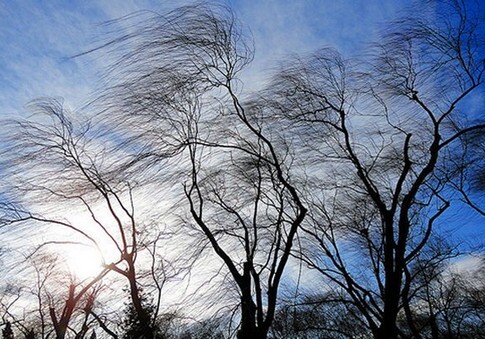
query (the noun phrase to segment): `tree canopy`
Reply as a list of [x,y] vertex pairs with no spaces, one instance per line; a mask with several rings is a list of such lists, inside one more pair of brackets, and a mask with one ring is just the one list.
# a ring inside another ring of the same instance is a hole
[[[460,207],[474,217],[479,228],[484,215],[482,192],[485,119],[482,113],[484,89],[485,51],[483,12],[464,1],[446,1],[434,6],[432,2],[387,24],[376,43],[369,44],[364,54],[347,56],[327,46],[308,54],[286,57],[270,73],[262,91],[245,93],[241,77],[256,56],[250,34],[229,7],[203,3],[180,7],[167,13],[140,12],[117,20],[130,29],[112,32],[99,46],[85,53],[109,55],[113,62],[106,71],[105,84],[84,112],[72,112],[56,98],[35,99],[30,106],[32,117],[4,122],[2,161],[2,233],[17,251],[0,254],[11,263],[0,297],[3,337],[110,338],[460,338],[485,337],[483,242],[464,244],[453,234],[457,227],[446,222]],[[87,276],[79,276],[63,254],[73,251],[86,256],[87,250],[100,257],[100,266]]]

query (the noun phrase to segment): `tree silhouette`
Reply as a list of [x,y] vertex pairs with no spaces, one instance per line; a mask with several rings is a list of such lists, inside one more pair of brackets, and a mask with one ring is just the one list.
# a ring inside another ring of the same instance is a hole
[[[42,248],[57,244],[67,246],[79,244],[92,247],[103,255],[109,255],[111,262],[104,262],[97,276],[90,280],[78,293],[74,293],[75,286],[71,286],[67,301],[60,317],[52,309],[50,313],[58,338],[63,338],[73,311],[80,300],[92,285],[104,278],[109,272],[115,272],[126,279],[128,283],[131,300],[141,323],[147,333],[152,332],[155,314],[151,316],[146,310],[142,302],[142,295],[136,261],[142,250],[149,252],[151,257],[156,258],[156,249],[147,250],[153,244],[148,235],[149,226],[145,228],[135,217],[135,207],[132,184],[119,177],[113,177],[106,166],[110,161],[108,154],[97,148],[95,134],[89,121],[78,121],[57,100],[43,99],[32,103],[31,107],[40,120],[11,122],[12,129],[8,139],[8,145],[17,151],[9,153],[9,161],[18,179],[23,182],[12,189],[29,196],[28,205],[41,206],[47,213],[33,213],[26,209],[21,210],[8,222],[12,224],[42,225],[46,227],[69,230],[77,236],[78,241],[62,240],[47,241],[39,245],[36,251]],[[80,220],[68,220],[56,213],[53,202],[63,209],[69,207],[78,212],[87,214],[87,219]],[[148,280],[166,278],[165,271],[161,270],[149,275]],[[157,293],[161,293],[163,281],[155,281]],[[153,269],[159,265],[150,265]]]
[[7,339],[14,339],[14,336],[13,331],[11,325],[11,323],[7,321],[5,324],[4,330],[3,328],[2,331],[2,338]]
[[[345,302],[353,302],[375,338],[395,338],[403,335],[396,318],[407,308],[408,292],[414,278],[409,269],[435,235],[438,221],[451,206],[456,178],[463,174],[471,157],[476,156],[467,149],[467,137],[485,128],[484,120],[466,104],[469,97],[483,92],[484,55],[483,32],[478,27],[481,22],[478,12],[468,12],[464,3],[452,1],[441,4],[435,22],[424,9],[421,16],[413,14],[390,24],[377,45],[370,49],[369,57],[363,62],[346,59],[334,50],[323,49],[306,58],[299,58],[283,64],[260,104],[270,110],[278,110],[292,133],[300,132],[303,154],[318,172],[309,185],[309,223],[303,228],[313,240],[305,246],[302,258],[309,266],[316,269],[345,292]],[[420,337],[419,332],[413,332],[414,337]]]
[[[106,24],[111,31],[102,44],[86,53],[107,54],[116,61],[107,69],[104,86],[86,109],[91,117],[67,110],[58,99],[39,99],[31,104],[34,116],[6,124],[8,131],[2,158],[9,183],[1,185],[6,194],[0,207],[2,229],[52,230],[31,256],[55,245],[67,247],[82,244],[98,251],[105,261],[96,278],[71,285],[65,302],[48,310],[57,338],[64,338],[70,327],[79,339],[89,334],[114,338],[217,337],[257,338],[280,337],[373,337],[377,339],[463,337],[483,336],[483,285],[463,279],[466,275],[451,272],[458,258],[483,258],[483,250],[455,244],[445,217],[459,207],[468,206],[476,218],[483,218],[482,182],[485,120],[474,102],[484,95],[485,45],[482,13],[464,1],[446,0],[435,6],[427,2],[420,9],[389,23],[375,42],[360,55],[347,57],[328,47],[305,56],[288,57],[274,68],[270,79],[259,93],[246,93],[241,78],[253,59],[254,50],[250,34],[245,31],[229,7],[201,3],[181,7],[167,13],[139,12]],[[176,277],[176,290],[186,292],[173,309],[162,303],[162,289]],[[98,311],[88,293],[97,282],[111,284],[111,295],[98,296],[108,303]],[[40,289],[45,289],[46,281],[37,273],[37,299],[42,337],[48,337]],[[126,285],[130,301],[120,310],[116,278],[120,276]],[[296,274],[302,286],[292,299],[282,300],[282,290],[292,284]],[[289,269],[293,264],[300,265],[298,275]],[[322,280],[313,284],[316,272]]]
[[[133,171],[150,168],[157,176],[160,187],[178,182],[188,202],[189,216],[182,221],[201,231],[203,248],[209,246],[222,261],[232,285],[236,287],[240,300],[240,326],[238,338],[266,338],[274,317],[279,287],[297,231],[307,211],[292,180],[290,147],[272,136],[248,104],[243,104],[239,97],[237,76],[252,59],[252,49],[232,12],[227,8],[195,5],[180,8],[164,16],[157,15],[137,17],[130,34],[118,37],[100,49],[120,47],[121,55],[113,69],[116,79],[122,79],[103,94],[100,104],[111,102],[104,114],[119,128],[116,133],[124,135],[118,146],[123,149],[136,147],[123,168]],[[126,52],[123,45],[133,46]],[[169,165],[171,161],[185,166]]]

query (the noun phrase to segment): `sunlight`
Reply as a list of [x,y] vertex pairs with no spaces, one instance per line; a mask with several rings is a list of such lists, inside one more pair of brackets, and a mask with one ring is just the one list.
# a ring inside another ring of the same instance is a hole
[[94,249],[90,247],[84,246],[77,246],[77,247],[68,252],[66,256],[66,262],[72,275],[81,280],[85,280],[97,276],[101,272],[102,268],[102,259],[99,253]]

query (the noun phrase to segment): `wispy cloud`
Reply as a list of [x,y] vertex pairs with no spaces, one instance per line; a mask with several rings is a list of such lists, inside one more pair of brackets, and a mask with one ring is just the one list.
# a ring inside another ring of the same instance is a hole
[[[75,108],[88,100],[104,64],[102,57],[68,58],[89,48],[96,39],[100,23],[140,10],[146,9],[161,12],[190,1],[167,1],[162,3],[148,0],[113,1],[101,0],[62,2],[41,2],[33,0],[5,1],[0,4],[0,55],[0,110],[2,114],[17,114],[28,101],[40,96],[62,97]],[[244,25],[250,28],[255,39],[256,57],[255,64],[247,78],[253,88],[260,79],[260,72],[273,66],[275,61],[293,52],[304,53],[325,45],[335,46],[346,52],[352,51],[375,33],[375,24],[391,18],[401,6],[398,1],[352,1],[348,0],[336,2],[315,0],[295,1],[264,0],[258,1],[226,0],[228,4],[233,7]]]
[[242,22],[245,26],[249,27],[255,40],[256,56],[253,73],[249,75],[250,83],[261,81],[261,72],[273,68],[276,62],[292,54],[305,54],[322,47],[333,47],[345,54],[353,54],[375,37],[379,24],[392,19],[403,6],[400,1],[353,1],[349,0],[339,1],[330,1],[308,0],[301,1],[277,0],[249,1],[239,0],[230,0],[230,4],[234,7]]
[[0,29],[1,33],[0,37],[2,49],[1,53],[0,74],[2,81],[0,89],[0,103],[2,113],[12,113],[21,109],[26,102],[36,97],[43,96],[61,96],[77,104],[89,92],[91,72],[79,62],[68,57],[79,51],[82,46],[87,44],[90,29],[96,21],[104,18],[87,7],[84,12],[66,3],[56,6],[51,3],[40,6],[40,2],[30,1],[21,2],[4,2],[1,11],[2,22]]

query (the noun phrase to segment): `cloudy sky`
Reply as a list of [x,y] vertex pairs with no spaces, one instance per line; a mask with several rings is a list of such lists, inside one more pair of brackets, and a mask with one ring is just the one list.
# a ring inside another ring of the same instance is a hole
[[[101,53],[72,57],[99,45],[106,21],[121,17],[140,10],[148,10],[160,13],[190,2],[185,0],[89,0],[0,0],[0,117],[27,116],[26,104],[33,99],[46,96],[60,98],[70,107],[74,109],[81,107],[92,98],[92,94],[101,83],[100,79],[107,62]],[[292,53],[307,53],[320,47],[331,46],[348,55],[357,54],[374,38],[379,27],[388,20],[396,18],[411,1],[388,0],[223,0],[225,4],[231,6],[242,23],[253,34],[256,50],[255,62],[245,75],[246,88],[256,89],[275,62]],[[452,219],[466,225],[468,216],[456,212]],[[469,229],[475,228],[471,223]]]
[[[75,58],[71,57],[92,48],[102,38],[103,22],[141,10],[161,12],[189,2],[184,0],[45,0],[10,0],[0,2],[0,112],[1,116],[25,114],[25,106],[30,100],[45,96],[63,98],[68,105],[77,108],[87,101],[100,82],[99,78],[103,71],[104,60],[102,55],[91,55]],[[247,76],[247,83],[254,89],[260,80],[262,71],[270,69],[275,61],[291,53],[304,53],[323,46],[333,46],[345,53],[352,53],[359,50],[367,41],[371,40],[379,25],[398,14],[406,2],[394,0],[342,0],[338,1],[312,0],[226,0],[246,28],[250,29],[254,37],[256,49],[256,58],[253,66]]]
[[[101,83],[100,79],[108,60],[100,53],[75,56],[99,45],[104,29],[103,23],[141,10],[148,10],[162,13],[170,9],[191,2],[183,0],[0,0],[0,118],[23,116],[29,116],[25,106],[30,101],[39,97],[51,97],[62,98],[68,106],[75,109],[81,107],[90,100]],[[297,53],[305,54],[321,47],[332,46],[346,55],[359,54],[375,37],[380,25],[398,16],[410,0],[223,0],[234,10],[244,27],[250,30],[254,38],[256,52],[254,64],[244,75],[246,88],[256,89],[264,79],[264,74],[287,55]],[[467,209],[458,209],[446,219],[451,225],[460,225],[462,234],[481,234],[480,229]]]

